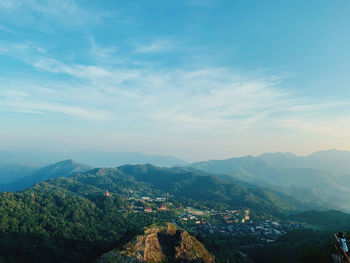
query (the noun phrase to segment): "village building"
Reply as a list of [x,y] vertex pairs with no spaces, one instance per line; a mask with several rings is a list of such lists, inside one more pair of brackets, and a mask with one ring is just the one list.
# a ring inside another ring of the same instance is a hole
[[145,209],[144,207],[144,212],[153,212],[153,209],[150,207],[146,207]]
[[162,205],[157,209],[161,211],[166,211],[168,209],[166,205],[162,204],[164,205]]

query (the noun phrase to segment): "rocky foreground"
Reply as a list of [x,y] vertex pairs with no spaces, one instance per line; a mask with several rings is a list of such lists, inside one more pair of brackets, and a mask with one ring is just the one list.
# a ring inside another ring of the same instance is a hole
[[98,263],[133,262],[148,262],[152,263],[163,262],[195,262],[212,263],[214,262],[214,258],[197,239],[192,236],[186,231],[178,229],[175,225],[169,223],[165,226],[156,226],[145,229],[144,233],[125,245],[122,250],[113,250],[103,255],[95,261]]

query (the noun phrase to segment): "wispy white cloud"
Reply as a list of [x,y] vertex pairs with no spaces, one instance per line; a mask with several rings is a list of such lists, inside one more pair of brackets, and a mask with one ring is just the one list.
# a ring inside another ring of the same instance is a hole
[[8,56],[18,60],[21,61],[31,63],[31,60],[40,54],[44,54],[48,51],[46,49],[36,43],[32,41],[13,42],[5,41],[0,41],[0,55]]
[[[168,138],[174,149],[180,148],[183,136],[188,137],[184,144],[193,145],[202,151],[207,147],[215,148],[217,152],[222,152],[225,147],[230,148],[240,145],[245,149],[247,143],[255,144],[260,143],[258,138],[262,132],[282,131],[278,142],[284,142],[283,133],[306,134],[313,137],[322,136],[331,136],[342,141],[349,137],[350,129],[344,122],[349,123],[350,109],[348,102],[329,98],[319,99],[295,93],[284,86],[289,78],[281,74],[272,74],[261,70],[248,72],[228,67],[210,66],[206,63],[167,68],[155,63],[139,60],[139,54],[135,54],[135,50],[129,52],[134,55],[120,53],[118,48],[95,43],[93,38],[87,38],[88,46],[78,55],[85,56],[89,59],[80,61],[53,54],[50,49],[33,42],[0,42],[0,53],[26,63],[29,69],[26,74],[18,74],[15,79],[4,76],[0,79],[0,114],[11,111],[25,116],[38,115],[43,118],[78,121],[99,131],[95,134],[101,134],[108,129],[108,140],[113,140],[116,130],[118,135],[129,138],[126,144],[132,142],[136,145],[145,144],[151,133],[153,142],[160,139],[156,137]],[[166,52],[171,46],[163,45],[150,45],[142,52]],[[271,147],[269,142],[274,140],[274,135],[270,135],[265,147]],[[298,138],[290,138],[289,145],[296,144]],[[241,143],[232,138],[247,136]],[[186,154],[191,155],[198,150]],[[232,153],[226,148],[227,154]],[[275,144],[275,150],[280,150]],[[172,50],[178,48],[173,45]]]
[[37,61],[33,63],[33,66],[37,68],[48,72],[55,73],[61,73],[70,75],[79,78],[87,78],[94,79],[102,77],[106,77],[111,73],[103,68],[92,65],[87,66],[83,65],[68,65],[57,60],[52,58],[44,57],[40,57]]
[[16,9],[21,7],[21,1],[17,0],[0,0],[0,7],[3,9],[9,9],[11,10]]
[[[78,116],[85,118],[106,120],[111,117],[125,122],[137,120],[141,123],[148,122],[158,126],[166,127],[179,127],[192,130],[212,130],[231,131],[266,126],[286,128],[293,126],[292,122],[282,121],[285,118],[300,120],[304,118],[311,118],[335,107],[345,107],[349,104],[342,102],[316,101],[310,98],[298,96],[283,88],[283,77],[278,75],[258,74],[246,74],[227,68],[214,67],[188,70],[180,69],[161,70],[147,67],[130,68],[126,65],[112,66],[108,64],[104,65],[92,65],[72,64],[38,54],[30,63],[34,68],[53,74],[63,74],[71,77],[70,81],[56,81],[49,85],[41,84],[46,90],[54,92],[56,97],[60,98],[60,104],[52,103],[42,92],[37,93],[32,86],[25,85],[29,90],[23,92],[40,94],[42,101],[33,103],[32,98],[21,102],[24,110],[28,110],[59,113]],[[92,105],[95,109],[91,111],[83,107],[75,107],[71,105]],[[20,104],[12,103],[11,108],[18,110]],[[293,125],[302,129],[306,125]]]
[[347,139],[350,133],[350,114],[339,113],[333,115],[326,118],[321,118],[318,116],[313,116],[313,118],[306,118],[303,116],[294,116],[294,118],[290,117],[286,119],[280,121],[279,125],[286,128],[290,129],[294,131],[300,131],[304,132],[308,134],[313,134],[316,136],[328,136],[332,138],[340,138]]
[[220,1],[218,0],[189,0],[185,2],[187,3],[187,4],[191,6],[203,6],[208,7],[206,6],[211,6],[218,3]]
[[[49,1],[33,0],[0,0],[0,14],[6,15],[11,18],[11,23],[32,28],[46,33],[55,34],[55,31],[52,29],[52,25],[61,25],[71,29],[78,27],[83,28],[101,23],[104,19],[112,17],[118,16],[117,10],[110,11],[108,10],[93,10],[86,8],[82,5],[77,4],[75,0],[53,0]],[[12,19],[15,16],[21,19]]]
[[91,106],[83,106],[77,99],[75,102],[69,101],[69,92],[64,92],[64,96],[57,96],[60,92],[53,90],[42,88],[35,85],[18,81],[14,83],[10,81],[6,83],[6,79],[0,87],[0,111],[17,112],[32,114],[61,114],[74,117],[97,121],[104,121],[112,118],[107,112],[102,109],[95,108]]
[[[109,61],[110,58],[114,57],[115,52],[116,54],[117,48],[115,47],[102,47],[98,45],[94,42],[91,43],[90,55],[95,58],[100,59],[101,59],[105,62]],[[115,60],[114,63],[116,62]]]
[[18,32],[10,28],[3,25],[0,25],[0,31],[2,31],[14,34],[18,33]]
[[[334,118],[331,114],[325,115],[324,112],[330,112],[337,107],[349,107],[348,103],[343,101],[321,100],[297,95],[283,87],[285,75],[262,72],[243,72],[227,67],[219,67],[203,65],[196,67],[160,68],[144,61],[140,62],[119,53],[116,47],[97,45],[92,36],[87,39],[91,49],[86,49],[84,54],[89,57],[89,62],[80,63],[55,56],[48,50],[33,42],[15,43],[0,42],[0,52],[5,54],[9,53],[17,59],[27,63],[37,73],[46,73],[39,79],[20,79],[15,82],[3,82],[0,90],[11,89],[18,94],[0,95],[0,108],[36,114],[49,114],[54,113],[94,120],[112,120],[126,124],[150,125],[163,129],[180,129],[204,133],[216,131],[223,133],[253,129],[264,127],[296,129],[312,132],[317,130],[304,124],[310,120],[319,119],[326,122]],[[158,38],[146,45],[140,45],[136,51],[142,53],[166,52],[177,48],[175,43],[167,39]],[[109,63],[116,59],[120,63]],[[327,130],[321,127],[320,130]]]
[[38,102],[32,101],[34,102],[22,102],[18,103],[18,102],[7,103],[6,106],[11,107],[17,110],[21,110],[25,112],[47,113],[48,112],[53,113],[57,113],[76,117],[88,119],[88,120],[103,121],[110,119],[110,117],[105,111],[93,109],[89,109],[85,108],[66,105],[65,104],[45,102]]
[[137,53],[152,53],[167,52],[171,52],[175,50],[176,48],[176,44],[175,42],[168,39],[155,39],[157,40],[153,40],[152,42],[141,45],[138,46],[135,51]]
[[36,100],[35,98],[24,98],[18,99],[18,95],[17,98],[12,100],[8,97],[4,99],[0,97],[0,110],[5,111],[19,112],[31,114],[45,114],[50,113],[61,114],[85,119],[90,120],[99,121],[103,121],[107,120],[111,118],[108,113],[102,110],[91,109],[74,106],[58,103],[53,102]]

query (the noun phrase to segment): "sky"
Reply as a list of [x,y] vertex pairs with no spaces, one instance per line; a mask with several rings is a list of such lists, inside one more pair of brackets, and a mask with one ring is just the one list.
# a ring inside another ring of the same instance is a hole
[[250,154],[255,155],[265,152],[291,152],[302,155],[319,150],[334,148],[350,151],[350,2],[346,0],[333,1],[323,0],[266,0],[186,0],[84,1],[62,0],[0,0],[0,150],[76,150],[93,149],[111,151],[136,151],[148,154],[172,155],[190,161],[225,158]]

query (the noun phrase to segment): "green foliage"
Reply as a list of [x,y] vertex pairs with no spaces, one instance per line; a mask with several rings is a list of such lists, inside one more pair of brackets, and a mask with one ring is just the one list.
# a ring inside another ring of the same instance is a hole
[[196,238],[205,245],[211,253],[215,255],[216,259],[216,262],[231,262],[235,263],[252,262],[246,257],[238,252],[241,246],[253,243],[257,243],[258,241],[256,236],[248,235],[229,236],[218,233],[214,234],[207,235],[201,234],[197,234]]
[[[282,154],[283,153],[264,154],[256,157],[250,156],[220,160],[215,160],[193,163],[188,166],[209,172],[223,174],[222,178],[227,181],[257,185],[266,186],[289,195],[300,201],[305,205],[307,209],[334,208],[340,207],[349,211],[349,200],[345,185],[350,186],[350,181],[347,176],[348,165],[345,161],[349,154],[348,152],[329,151],[331,152],[321,152],[305,157],[298,157],[288,153]],[[344,202],[339,202],[340,197]]]
[[131,176],[137,180],[151,185],[152,189],[156,188],[170,193],[175,197],[181,199],[187,199],[191,202],[199,203],[208,207],[216,209],[232,207],[239,208],[243,208],[248,207],[264,213],[278,215],[282,212],[296,210],[291,198],[283,195],[279,196],[274,193],[262,187],[248,188],[232,183],[227,183],[214,176],[212,176],[196,171],[179,168],[161,168],[150,165],[140,165],[136,166],[126,165],[118,168],[118,171],[125,175]]
[[251,248],[247,251],[248,255],[252,258],[254,262],[261,263],[279,262],[283,263],[302,262],[315,262],[326,263],[330,262],[330,255],[331,239],[332,235],[328,232],[322,232],[309,229],[305,229],[301,230],[297,230],[289,232],[281,237],[275,242],[265,244]]
[[[281,217],[287,212],[294,211],[295,205],[287,198],[260,187],[248,188],[236,184],[224,182],[216,177],[183,168],[161,168],[150,165],[139,165],[135,166],[124,166],[117,168],[105,168],[95,169],[68,178],[62,177],[42,182],[20,193],[0,193],[0,261],[13,262],[75,262],[90,261],[105,252],[124,244],[145,226],[157,223],[172,221],[175,211],[166,211],[154,213],[134,213],[130,211],[128,198],[145,196],[154,197],[164,197],[169,194],[171,203],[176,207],[184,207],[188,205],[204,209],[251,208],[251,218],[262,219]],[[315,246],[308,250],[303,250],[311,240],[306,235],[305,240],[297,240],[303,234],[298,232],[297,236],[286,235],[277,242],[284,244],[281,248],[277,246],[261,250],[257,249],[250,253],[251,257],[266,255],[272,262],[280,260],[279,255],[291,252],[291,248],[305,252],[298,254],[298,260],[323,254],[317,254],[320,246]],[[205,244],[220,260],[229,259],[233,262],[244,262],[245,258],[235,252],[240,246],[257,241],[255,237],[243,236],[229,238],[215,235],[204,237]],[[112,195],[109,197],[103,196],[107,188]],[[309,214],[301,214],[296,216],[304,216]],[[276,250],[282,253],[276,254]]]
[[137,196],[164,197],[168,193],[177,206],[188,205],[195,206],[199,208],[208,209],[248,208],[256,210],[255,215],[257,219],[266,218],[271,218],[271,216],[279,216],[283,213],[289,211],[293,211],[297,208],[290,197],[276,194],[273,192],[261,187],[247,188],[236,184],[224,182],[216,177],[181,168],[161,168],[151,165],[127,165],[116,168],[104,168],[94,169],[84,174],[80,174],[69,178],[60,178],[41,183],[32,188],[33,191],[42,191],[51,192],[60,191],[67,194],[78,194],[84,196],[88,194],[103,194],[107,188],[113,194],[122,195],[126,197],[134,197],[137,192]]
[[343,231],[350,228],[350,215],[340,211],[332,210],[327,211],[306,211],[301,213],[295,214],[290,216],[290,219],[312,227],[317,228],[329,230],[337,232],[339,231]]
[[4,193],[0,195],[0,254],[3,259],[19,262],[78,262],[96,257],[103,252],[118,245],[118,242],[131,237],[137,229],[150,224],[155,220],[160,221],[168,220],[169,216],[166,212],[158,214],[156,219],[153,215],[139,213],[121,213],[119,209],[125,207],[125,200],[120,196],[107,197],[92,195],[85,197],[73,195],[68,195],[57,192],[32,192],[28,191],[21,193]]

